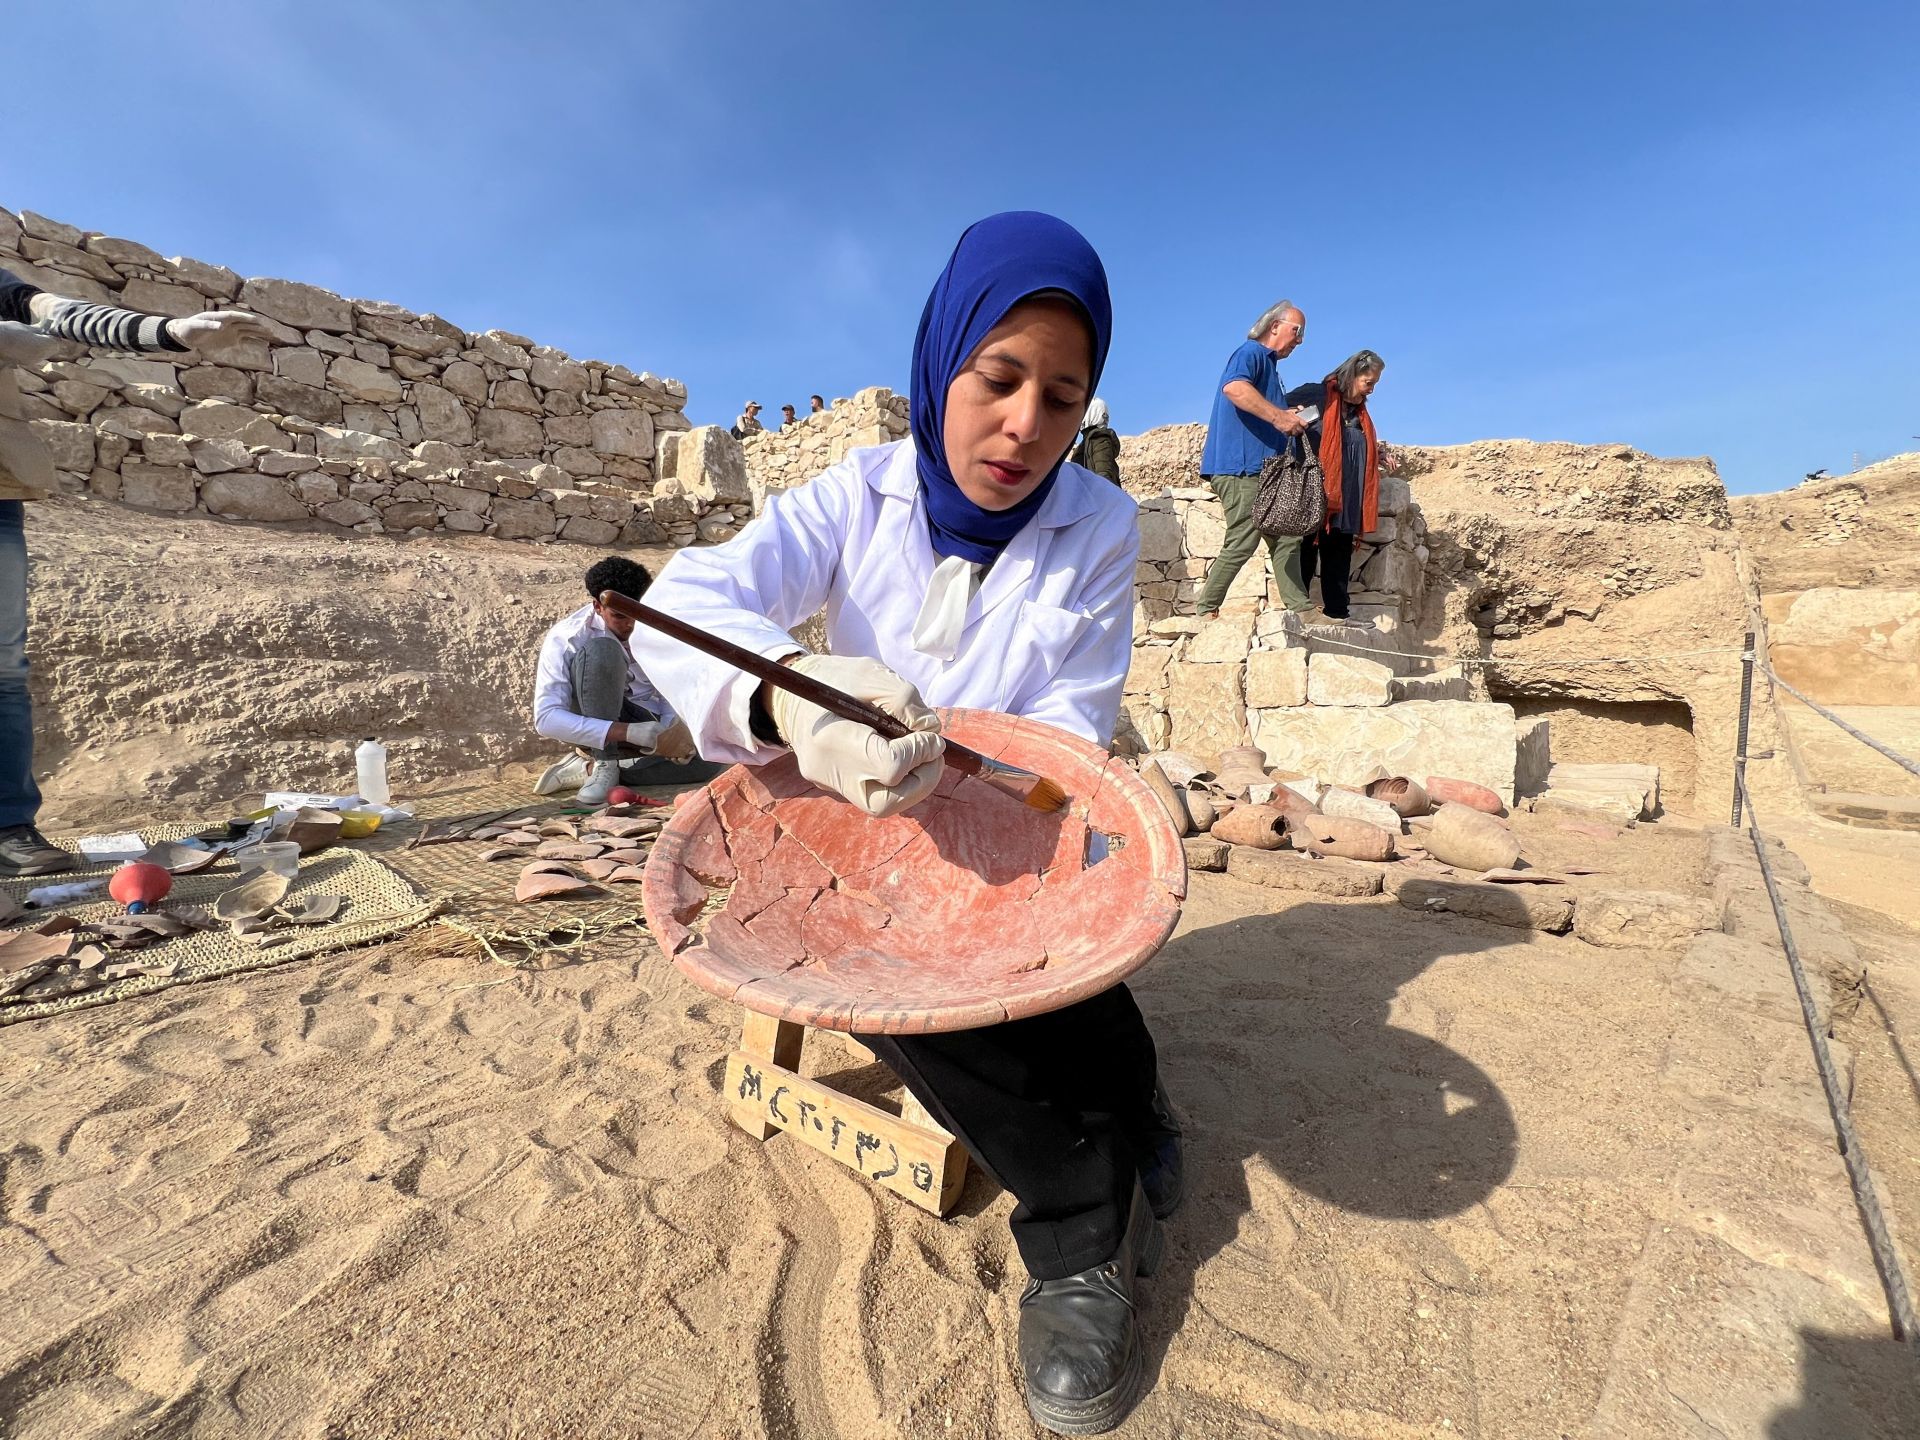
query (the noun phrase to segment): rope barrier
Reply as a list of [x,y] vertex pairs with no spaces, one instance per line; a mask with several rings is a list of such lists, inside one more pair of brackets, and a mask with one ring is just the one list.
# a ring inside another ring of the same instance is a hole
[[1920,1319],[1915,1316],[1911,1290],[1873,1183],[1869,1159],[1853,1125],[1849,1100],[1843,1088],[1825,1035],[1821,1030],[1802,962],[1788,922],[1744,777],[1736,772],[1736,783],[1747,813],[1749,837],[1756,854],[1801,1007],[1802,1016],[1863,1227],[1888,1300],[1896,1337],[1920,1349]]
[[1783,679],[1762,662],[1770,680],[1809,708],[1847,733],[1916,776],[1920,776],[1920,764],[1894,751],[1889,747],[1858,729],[1830,710],[1812,700]]

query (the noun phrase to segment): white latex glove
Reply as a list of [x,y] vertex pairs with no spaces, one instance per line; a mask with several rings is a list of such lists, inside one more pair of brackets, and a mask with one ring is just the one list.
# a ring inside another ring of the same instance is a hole
[[196,349],[209,345],[218,346],[249,340],[266,340],[271,338],[270,332],[257,316],[241,311],[220,310],[202,312],[185,318],[171,320],[167,327],[168,334],[180,343]]
[[626,745],[657,754],[657,741],[661,731],[661,724],[657,721],[629,722],[625,725]]
[[697,750],[690,730],[683,720],[676,719],[658,734],[654,744],[654,753],[661,758],[681,764],[697,757]]
[[859,722],[844,720],[782,689],[771,689],[770,705],[775,725],[795,753],[802,775],[817,786],[833,791],[872,816],[883,818],[903,811],[932,793],[941,775],[943,745],[936,716],[909,682],[875,660],[855,657],[808,655],[793,662],[793,669],[879,708],[909,725],[915,733],[891,742]]

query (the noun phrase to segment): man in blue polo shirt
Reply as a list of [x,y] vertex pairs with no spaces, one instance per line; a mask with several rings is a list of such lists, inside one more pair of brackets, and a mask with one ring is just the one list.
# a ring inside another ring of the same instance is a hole
[[[1269,457],[1279,452],[1291,436],[1303,435],[1308,425],[1298,412],[1284,407],[1286,388],[1276,362],[1293,352],[1304,337],[1304,314],[1287,299],[1267,308],[1227,363],[1213,403],[1201,465],[1202,476],[1223,502],[1227,530],[1222,550],[1210,566],[1195,608],[1201,618],[1215,618],[1230,585],[1257,548],[1259,537],[1252,520],[1260,469]],[[1267,537],[1273,572],[1283,602],[1289,610],[1305,611],[1310,604],[1301,569],[1300,537]]]

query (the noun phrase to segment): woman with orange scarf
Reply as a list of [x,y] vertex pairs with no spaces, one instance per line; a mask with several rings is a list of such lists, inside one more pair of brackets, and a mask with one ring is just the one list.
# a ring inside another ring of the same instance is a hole
[[1320,572],[1322,609],[1328,619],[1347,619],[1349,611],[1348,589],[1354,537],[1377,530],[1380,449],[1366,403],[1384,371],[1384,360],[1375,352],[1362,348],[1322,380],[1287,392],[1286,406],[1318,405],[1320,414],[1307,433],[1316,446],[1326,487],[1328,516],[1322,531],[1304,538],[1301,563],[1304,584],[1311,585],[1316,568]]

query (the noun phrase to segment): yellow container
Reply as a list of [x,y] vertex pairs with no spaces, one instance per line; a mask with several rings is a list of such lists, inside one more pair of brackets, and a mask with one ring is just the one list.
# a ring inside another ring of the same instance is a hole
[[375,832],[381,824],[381,815],[375,810],[358,809],[341,812],[340,838],[346,840],[363,838]]

